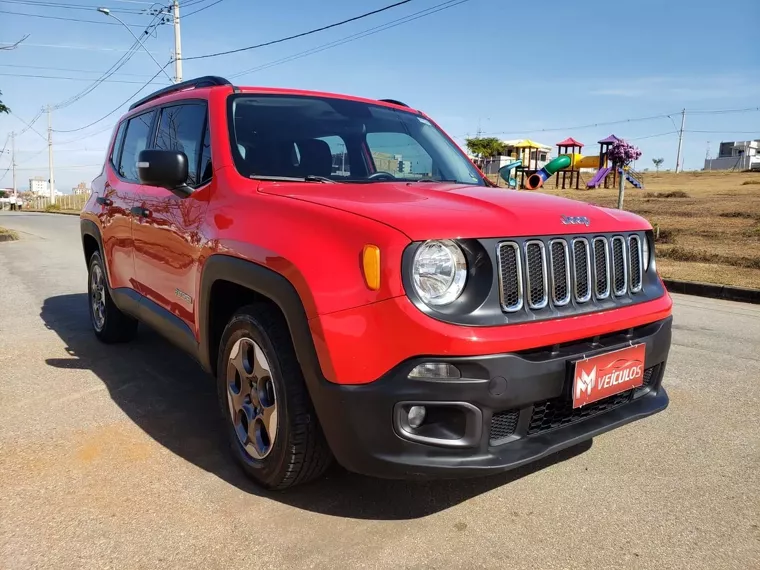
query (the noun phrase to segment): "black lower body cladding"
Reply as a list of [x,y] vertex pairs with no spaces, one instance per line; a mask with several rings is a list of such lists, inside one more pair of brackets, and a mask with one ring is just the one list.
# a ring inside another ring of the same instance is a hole
[[[347,469],[368,475],[392,478],[460,477],[490,474],[511,469],[571,446],[615,428],[664,410],[668,404],[668,397],[661,384],[671,341],[671,317],[661,321],[592,339],[526,352],[462,358],[424,357],[402,363],[376,382],[364,385],[338,385],[312,379],[309,387],[324,431],[336,459]],[[646,345],[644,385],[576,409],[571,408],[572,361],[641,343]],[[462,378],[455,380],[424,380],[408,378],[408,373],[422,362],[447,362],[462,370]],[[410,428],[408,421],[410,407],[424,404],[427,412],[425,423],[418,429]]]

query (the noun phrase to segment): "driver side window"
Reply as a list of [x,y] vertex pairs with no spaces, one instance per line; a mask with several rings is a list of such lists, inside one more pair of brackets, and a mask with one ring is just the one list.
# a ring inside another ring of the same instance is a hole
[[377,171],[388,172],[397,178],[412,179],[431,177],[433,173],[433,160],[421,145],[413,138],[405,133],[399,132],[378,132],[374,133],[367,133],[366,138],[367,145],[372,156]]

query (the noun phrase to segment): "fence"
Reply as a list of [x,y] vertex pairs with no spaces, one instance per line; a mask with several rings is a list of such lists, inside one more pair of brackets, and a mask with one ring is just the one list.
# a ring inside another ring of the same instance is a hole
[[[81,194],[77,195],[65,195],[57,196],[55,204],[51,209],[81,211],[89,198],[89,194]],[[34,210],[45,210],[49,208],[50,204],[50,197],[37,196],[30,199],[28,208]]]

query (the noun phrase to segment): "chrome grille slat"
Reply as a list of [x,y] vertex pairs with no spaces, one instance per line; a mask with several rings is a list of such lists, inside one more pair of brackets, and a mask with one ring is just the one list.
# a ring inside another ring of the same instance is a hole
[[555,239],[550,242],[550,259],[552,291],[552,300],[555,306],[563,306],[569,304],[571,297],[570,268],[569,252],[567,242],[563,239]]
[[499,291],[501,307],[505,313],[528,312],[556,309],[565,315],[571,306],[581,312],[588,312],[588,307],[582,308],[584,302],[607,309],[618,303],[618,298],[631,296],[642,292],[646,273],[643,266],[643,235],[639,233],[627,233],[619,235],[581,235],[574,237],[521,238],[499,242],[496,247]]
[[591,300],[591,261],[588,240],[584,238],[577,238],[573,240],[573,262],[574,290],[576,301],[583,303]]
[[627,291],[627,283],[628,279],[627,270],[625,239],[621,236],[614,236],[611,240],[613,285],[613,293],[617,296],[624,295]]
[[640,237],[634,234],[628,238],[628,261],[630,282],[629,280],[630,292],[637,293],[641,291],[643,283],[642,264],[642,245]]
[[609,297],[610,293],[610,259],[608,243],[607,239],[603,237],[597,237],[593,239],[594,259],[594,279],[595,295],[597,299],[605,299]]
[[543,242],[539,240],[530,240],[525,243],[524,249],[525,259],[526,290],[528,305],[530,309],[541,309],[547,306],[548,302],[547,265],[545,247]]
[[507,312],[515,312],[520,310],[523,306],[523,296],[522,273],[521,258],[518,244],[514,242],[501,242],[498,247],[500,299],[503,310]]

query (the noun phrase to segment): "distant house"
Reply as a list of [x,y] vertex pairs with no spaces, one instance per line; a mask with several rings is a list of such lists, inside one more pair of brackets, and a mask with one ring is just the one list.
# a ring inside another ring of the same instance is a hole
[[486,175],[493,175],[497,174],[499,169],[508,164],[516,160],[521,159],[526,168],[533,168],[537,159],[537,164],[538,168],[542,168],[551,158],[550,154],[552,150],[551,146],[526,139],[517,139],[513,140],[504,140],[505,152],[502,156],[487,158],[482,161],[478,161],[478,164]]
[[80,182],[76,187],[72,188],[72,194],[77,195],[89,195],[90,191],[90,190],[85,182]]
[[720,143],[718,157],[713,159],[705,159],[704,170],[735,170],[739,171],[748,170],[760,170],[760,139],[745,141],[729,141]]

